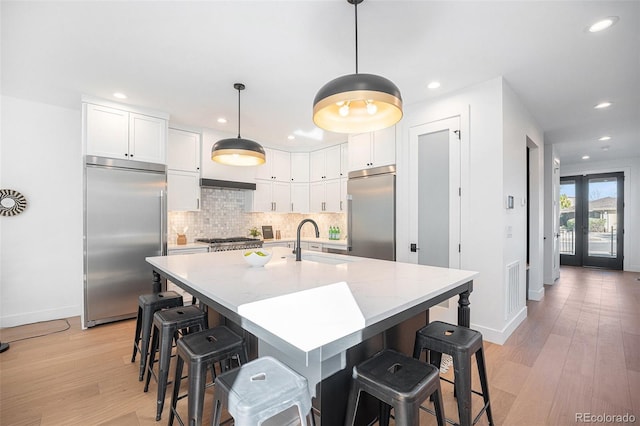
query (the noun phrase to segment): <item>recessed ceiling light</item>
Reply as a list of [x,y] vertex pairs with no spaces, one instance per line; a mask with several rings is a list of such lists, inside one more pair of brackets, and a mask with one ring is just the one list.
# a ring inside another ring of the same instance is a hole
[[217,122],[222,124],[226,124],[227,122],[227,120],[225,118],[221,117],[217,119]]
[[612,104],[612,103],[608,101],[604,101],[604,102],[599,103],[593,107],[596,109],[602,109],[610,107]]
[[602,149],[602,151],[608,151],[610,147],[608,146],[604,146],[600,149]]
[[124,93],[118,92],[114,93],[113,92],[113,96],[116,98],[121,99],[126,99],[127,97]]
[[589,26],[588,31],[593,33],[601,31],[611,27],[612,26],[617,22],[619,18],[616,16],[612,16],[605,18],[598,21]]
[[583,158],[581,159],[586,160],[590,158],[590,156],[586,155],[585,155],[581,157]]
[[609,136],[603,136],[598,139],[600,141],[606,141],[611,139],[611,137]]
[[441,86],[440,82],[436,81],[432,81],[426,86],[430,89],[436,89],[440,87]]
[[295,138],[295,136],[294,135],[290,135],[286,138],[288,138],[288,140],[294,140]]

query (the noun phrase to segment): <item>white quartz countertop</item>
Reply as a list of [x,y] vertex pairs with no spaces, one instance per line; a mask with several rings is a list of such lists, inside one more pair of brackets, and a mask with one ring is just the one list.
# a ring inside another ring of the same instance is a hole
[[[420,304],[475,278],[479,273],[470,271],[433,267],[303,250],[303,261],[297,263],[289,248],[272,247],[272,260],[263,267],[250,267],[243,258],[243,251],[231,251],[173,256],[148,257],[147,261],[157,270],[175,282],[194,290],[230,312],[305,352],[327,344]],[[326,325],[327,318],[343,318],[344,321],[332,322],[330,334],[318,332]],[[347,299],[345,291],[352,296],[352,303]],[[335,303],[336,297],[341,298],[340,303]],[[274,312],[279,312],[274,323]]]

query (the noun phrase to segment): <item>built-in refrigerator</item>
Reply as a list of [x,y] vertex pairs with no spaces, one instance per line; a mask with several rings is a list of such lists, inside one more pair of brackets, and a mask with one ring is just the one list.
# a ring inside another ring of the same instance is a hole
[[350,255],[387,260],[396,260],[395,213],[395,199],[396,179],[395,166],[385,166],[358,171],[350,172],[347,184],[347,199],[348,203],[347,214],[348,230],[347,235],[348,251]]
[[135,317],[137,312],[139,295],[152,291],[152,271],[150,265],[145,261],[146,257],[166,254],[166,165],[100,157],[87,156],[85,161],[84,258],[84,304],[83,327],[90,327],[103,323]]

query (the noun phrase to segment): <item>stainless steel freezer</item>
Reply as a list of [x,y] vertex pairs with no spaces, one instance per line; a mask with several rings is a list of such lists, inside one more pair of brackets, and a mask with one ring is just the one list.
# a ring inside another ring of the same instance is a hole
[[348,173],[349,179],[347,185],[348,213],[348,232],[347,237],[349,255],[388,260],[396,260],[395,198],[395,185],[396,181],[395,166],[385,166]]
[[90,327],[103,323],[133,317],[137,314],[138,295],[152,291],[152,271],[145,258],[149,256],[158,256],[166,253],[166,165],[98,157],[87,157],[85,167],[84,255],[84,327]]

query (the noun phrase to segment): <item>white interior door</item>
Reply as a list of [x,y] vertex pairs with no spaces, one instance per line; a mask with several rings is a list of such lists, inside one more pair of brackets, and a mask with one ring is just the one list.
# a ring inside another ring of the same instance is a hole
[[553,256],[552,277],[554,281],[560,277],[560,246],[559,242],[560,234],[560,203],[559,199],[560,195],[560,164],[558,160],[554,158],[553,171],[553,178],[552,182],[553,200]]
[[410,195],[410,233],[415,250],[412,246],[411,261],[424,265],[454,268],[460,268],[461,196],[461,155],[459,134],[460,117],[454,117],[410,128]]

